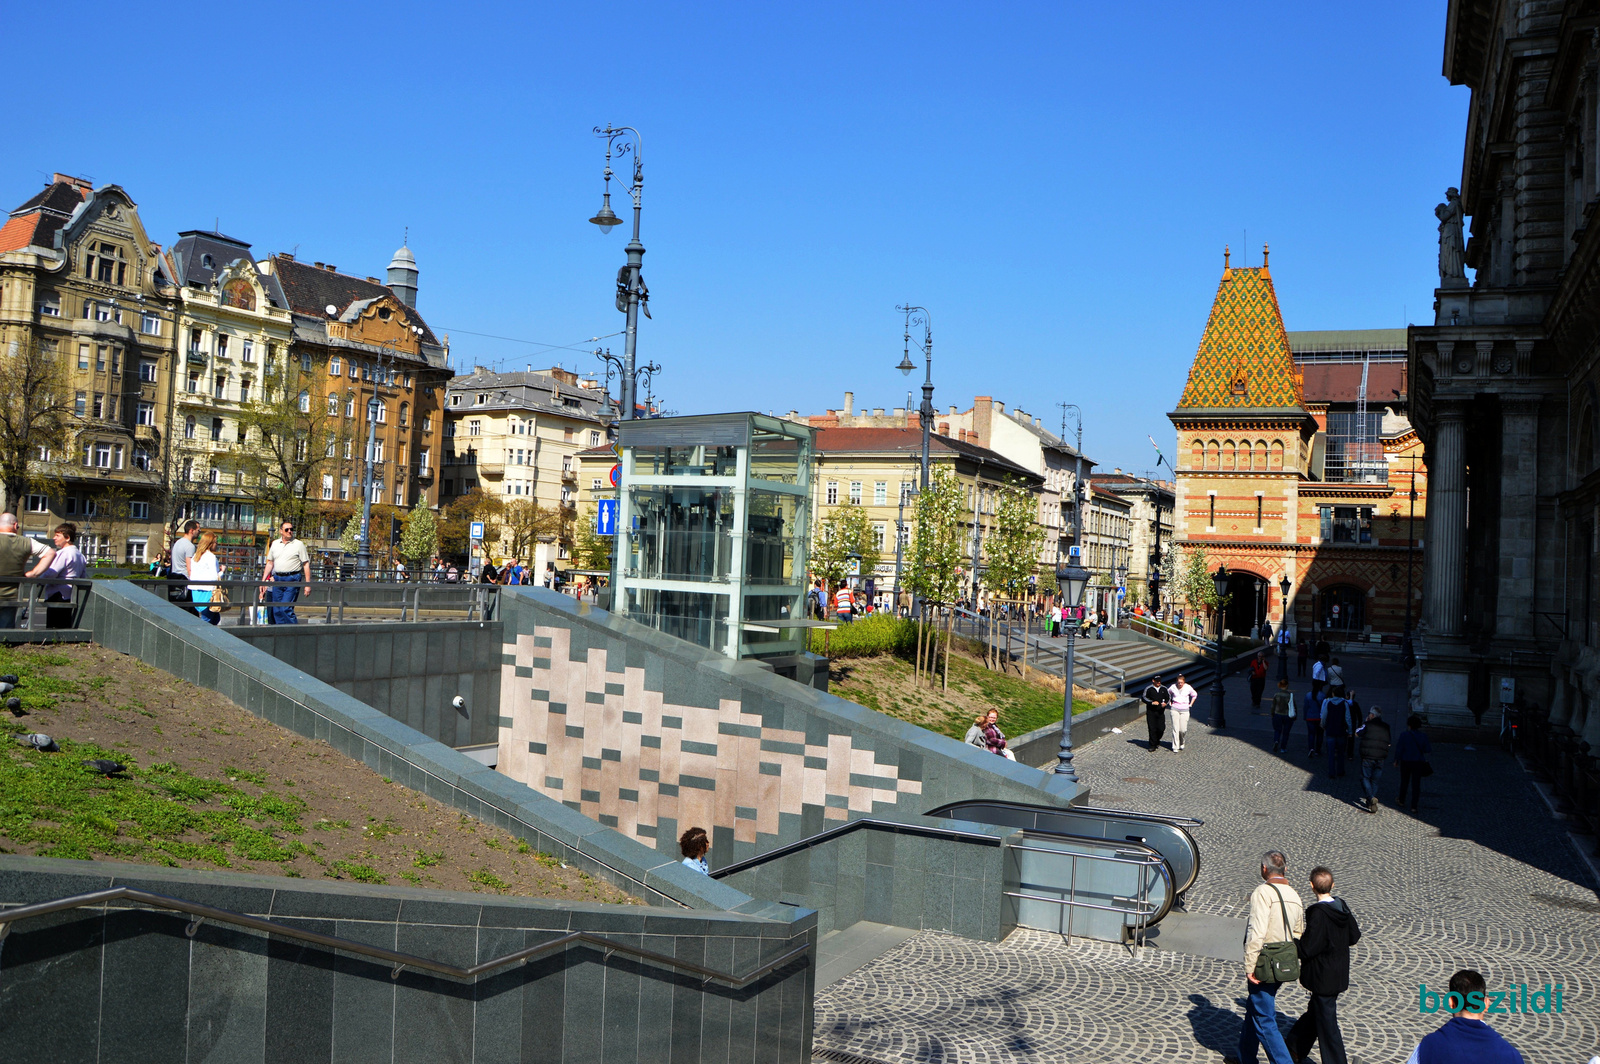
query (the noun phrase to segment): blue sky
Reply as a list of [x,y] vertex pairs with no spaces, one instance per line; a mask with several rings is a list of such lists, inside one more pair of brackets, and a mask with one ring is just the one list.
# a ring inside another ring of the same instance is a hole
[[358,275],[381,275],[406,226],[421,270],[419,307],[437,331],[452,333],[454,365],[599,367],[586,340],[621,329],[611,292],[626,236],[587,224],[600,202],[602,150],[590,127],[608,122],[638,126],[644,135],[646,272],[655,319],[641,324],[640,356],[663,364],[657,391],[679,413],[745,408],[821,412],[853,390],[858,407],[903,405],[900,302],[923,303],[933,312],[938,407],[988,394],[1059,424],[1058,401],[1084,407],[1086,452],[1104,467],[1151,468],[1150,433],[1172,454],[1170,422],[1220,274],[1223,244],[1255,266],[1265,241],[1289,329],[1397,327],[1430,319],[1437,239],[1431,208],[1458,179],[1467,94],[1440,77],[1445,0],[1426,3],[1026,4],[280,5],[189,9],[182,17],[129,19],[126,5],[75,7],[70,34],[39,4],[11,18],[14,38],[70,42],[70,50],[14,78],[10,147],[0,164],[0,197],[19,204],[57,169],[126,187],[156,241],[211,224],[264,252],[290,250]]

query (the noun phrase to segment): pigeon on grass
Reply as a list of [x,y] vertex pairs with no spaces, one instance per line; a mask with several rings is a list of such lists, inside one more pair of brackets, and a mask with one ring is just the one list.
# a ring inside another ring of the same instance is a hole
[[19,685],[19,677],[15,674],[4,674],[0,676],[0,683],[8,684],[14,686]]
[[53,738],[46,734],[40,733],[31,733],[17,737],[17,742],[41,751],[57,751],[59,748]]
[[97,774],[109,777],[124,772],[125,766],[120,763],[106,759],[88,759],[80,762]]
[[27,710],[22,707],[21,699],[13,696],[7,699],[5,705],[12,715],[18,717],[25,715],[29,715]]

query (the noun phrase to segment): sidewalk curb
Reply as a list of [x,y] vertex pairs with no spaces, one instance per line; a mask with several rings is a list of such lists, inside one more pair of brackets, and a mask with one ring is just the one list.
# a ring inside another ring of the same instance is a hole
[[[1536,770],[1522,754],[1516,754],[1516,760],[1527,776],[1534,789],[1549,808],[1552,819],[1562,824],[1571,823],[1571,818],[1559,810],[1548,784],[1540,779]],[[1594,836],[1581,836],[1569,830],[1567,836],[1574,850],[1588,869],[1595,882],[1600,884],[1600,852],[1592,853],[1586,850],[1582,843],[1584,839],[1589,840],[1592,848],[1594,841]]]

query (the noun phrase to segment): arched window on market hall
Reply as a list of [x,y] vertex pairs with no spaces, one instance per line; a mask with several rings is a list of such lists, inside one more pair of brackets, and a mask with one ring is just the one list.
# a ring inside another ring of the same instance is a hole
[[1204,444],[1198,440],[1194,440],[1192,446],[1191,468],[1196,469],[1203,469],[1205,465],[1205,453]]
[[1221,468],[1220,463],[1220,454],[1219,443],[1215,440],[1210,440],[1208,446],[1208,453],[1207,457],[1206,468],[1212,470],[1217,470]]
[[1235,468],[1236,448],[1235,442],[1231,440],[1226,440],[1222,442],[1221,461],[1221,468],[1225,470],[1231,470]]
[[1280,441],[1274,441],[1271,446],[1272,452],[1271,469],[1275,471],[1281,471],[1284,467],[1284,444]]
[[1257,441],[1255,447],[1255,458],[1253,468],[1257,470],[1264,471],[1268,469],[1268,458],[1267,443],[1264,441]]

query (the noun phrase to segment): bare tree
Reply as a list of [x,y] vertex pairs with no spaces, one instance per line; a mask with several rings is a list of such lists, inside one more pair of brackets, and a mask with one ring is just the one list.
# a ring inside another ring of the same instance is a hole
[[28,338],[10,341],[0,356],[0,482],[4,488],[8,505],[19,512],[37,476],[37,466],[30,465],[62,452],[71,440],[74,421],[73,400],[66,372],[66,361],[59,356],[52,342]]

